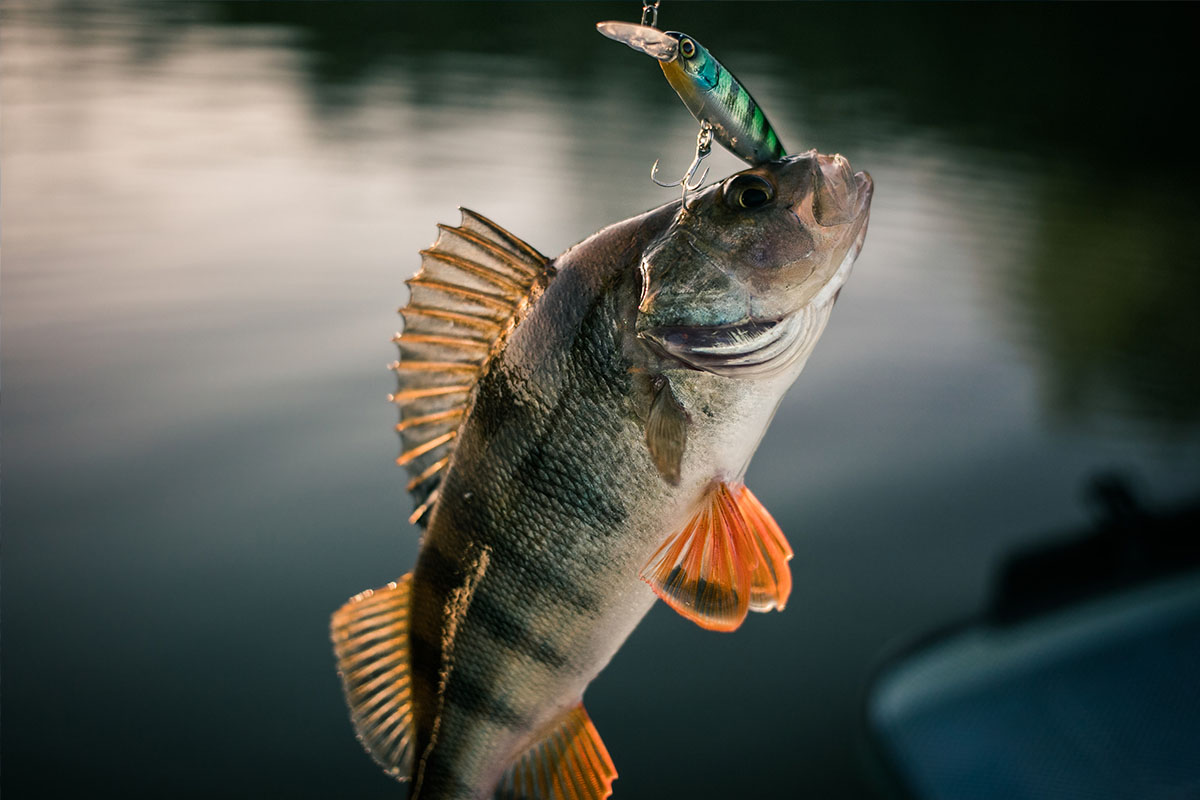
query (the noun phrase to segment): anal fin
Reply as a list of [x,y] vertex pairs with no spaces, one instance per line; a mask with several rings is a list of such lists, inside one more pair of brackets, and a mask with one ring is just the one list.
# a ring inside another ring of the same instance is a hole
[[640,575],[665,602],[685,617],[710,630],[731,631],[739,627],[749,611],[766,611],[774,608],[783,609],[791,590],[792,580],[787,562],[793,553],[776,522],[747,487],[740,485],[732,487],[723,482],[715,485],[705,497],[700,507],[682,528],[667,539],[642,570]]
[[412,774],[414,739],[408,628],[412,573],[375,591],[366,591],[352,598],[331,617],[331,633],[339,673],[357,736],[372,757],[391,775],[399,780],[408,780]]
[[505,772],[496,791],[496,800],[603,800],[612,794],[612,784],[617,776],[614,764],[581,703],[568,711]]

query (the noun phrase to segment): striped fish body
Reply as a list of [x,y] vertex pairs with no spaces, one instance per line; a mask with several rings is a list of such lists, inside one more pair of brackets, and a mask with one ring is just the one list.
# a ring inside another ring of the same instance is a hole
[[786,155],[783,145],[761,108],[741,82],[704,47],[686,34],[667,31],[666,36],[680,39],[679,56],[671,61],[659,61],[659,65],[670,84],[696,119],[712,125],[715,138],[732,153],[750,164],[759,164],[780,159]]
[[[636,342],[630,340],[640,288],[638,239],[663,230],[676,211],[674,207],[605,232],[558,259],[558,275],[480,382],[418,560],[413,583],[412,651],[420,751],[427,743],[438,698],[447,602],[471,584],[469,608],[456,624],[454,669],[442,690],[442,733],[426,765],[421,785],[435,797],[483,796],[530,738],[574,703],[655,601],[655,594],[637,575],[670,530],[680,523],[714,477],[742,470],[777,404],[780,388],[738,386],[738,381],[682,369],[674,391],[711,407],[699,418],[678,486],[663,481],[645,445],[645,407],[649,401],[637,384]],[[709,382],[733,384],[715,393]]]
[[[420,777],[421,797],[484,797],[530,738],[582,697],[583,690],[653,603],[655,595],[636,575],[666,524],[660,513],[647,520],[644,509],[669,501],[670,488],[659,479],[645,451],[633,401],[633,379],[620,332],[631,309],[618,298],[636,301],[636,249],[619,246],[628,234],[647,230],[636,225],[606,231],[555,262],[559,273],[480,381],[419,557],[413,579],[412,653],[418,753],[428,749],[438,708],[441,729]],[[448,598],[462,594],[471,583],[469,609],[455,625],[453,671],[441,686]],[[662,213],[642,224],[664,226],[670,215]]]
[[[407,462],[426,530],[415,572],[398,586],[353,601],[334,618],[334,639],[354,719],[366,747],[393,775],[413,780],[413,798],[606,798],[616,771],[580,705],[583,693],[659,595],[699,623],[728,616],[730,602],[759,611],[784,604],[750,597],[750,585],[723,594],[680,582],[690,568],[659,557],[673,533],[709,516],[708,498],[739,482],[785,390],[801,370],[862,242],[870,196],[870,178],[852,175],[841,204],[858,210],[853,219],[822,231],[814,216],[814,197],[825,184],[821,157],[809,154],[738,175],[693,197],[686,212],[676,202],[605,229],[546,264],[482,358],[461,418],[445,433],[437,425],[447,412],[421,407],[401,418]],[[458,380],[407,376],[401,365],[401,397],[431,403]],[[437,283],[419,274],[405,320],[417,320],[430,297],[417,291]],[[752,216],[739,201],[768,183],[773,197]],[[447,244],[432,250],[440,264],[467,258]],[[467,212],[459,238],[492,224]],[[418,327],[408,345],[416,349],[440,338]],[[662,564],[662,580],[646,574],[656,557]],[[466,320],[470,306],[459,304],[449,312]],[[773,297],[772,284],[793,300]]]

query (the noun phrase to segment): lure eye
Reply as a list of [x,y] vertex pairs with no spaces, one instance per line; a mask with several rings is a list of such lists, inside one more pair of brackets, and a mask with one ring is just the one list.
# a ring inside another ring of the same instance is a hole
[[735,177],[725,189],[724,196],[727,204],[735,210],[742,209],[753,210],[767,205],[774,199],[775,191],[774,186],[763,177],[753,174],[743,174]]
[[686,58],[690,59],[696,54],[696,48],[694,42],[689,38],[685,37],[680,40],[679,49],[680,53]]

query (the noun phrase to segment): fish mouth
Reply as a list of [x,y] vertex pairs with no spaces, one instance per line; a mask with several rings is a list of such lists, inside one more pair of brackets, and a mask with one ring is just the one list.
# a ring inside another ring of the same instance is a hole
[[842,238],[843,243],[835,252],[845,247],[845,255],[838,265],[837,271],[814,297],[813,302],[826,302],[840,290],[863,247],[866,236],[874,190],[873,178],[865,171],[854,172],[848,160],[840,154],[822,155],[811,152],[813,159],[813,189],[798,208],[798,214],[811,217],[818,229],[828,230],[830,234]]
[[790,361],[789,354],[796,349],[801,314],[797,313],[781,319],[767,320],[752,320],[735,324],[716,326],[660,326],[638,333],[640,337],[659,353],[695,369],[729,377],[761,376],[775,372]]
[[873,179],[867,171],[858,171],[853,174],[855,182],[857,195],[855,207],[855,219],[861,219],[868,214],[873,197],[874,187]]
[[856,231],[851,247],[851,262],[855,261],[863,248],[868,226],[870,207],[873,196],[874,185],[870,174],[864,171],[854,173],[853,178],[856,189],[856,196],[853,208],[853,221],[856,227]]
[[865,171],[857,171],[853,176],[856,187],[855,218],[860,217],[869,211],[874,189],[873,178]]
[[865,171],[854,172],[848,160],[840,154],[825,155],[810,151],[812,159],[814,183],[813,187],[812,210],[814,220],[823,227],[830,227],[858,221],[868,210],[873,193],[873,181]]

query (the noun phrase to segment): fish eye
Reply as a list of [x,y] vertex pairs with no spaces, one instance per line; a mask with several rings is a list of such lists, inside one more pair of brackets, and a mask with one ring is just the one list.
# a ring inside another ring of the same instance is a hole
[[754,209],[762,207],[768,204],[774,199],[775,191],[774,186],[767,180],[759,175],[751,174],[742,174],[735,177],[726,187],[724,195],[727,204],[734,209]]
[[696,49],[694,42],[690,38],[684,37],[680,41],[679,48],[682,55],[686,58],[691,58],[695,55]]

